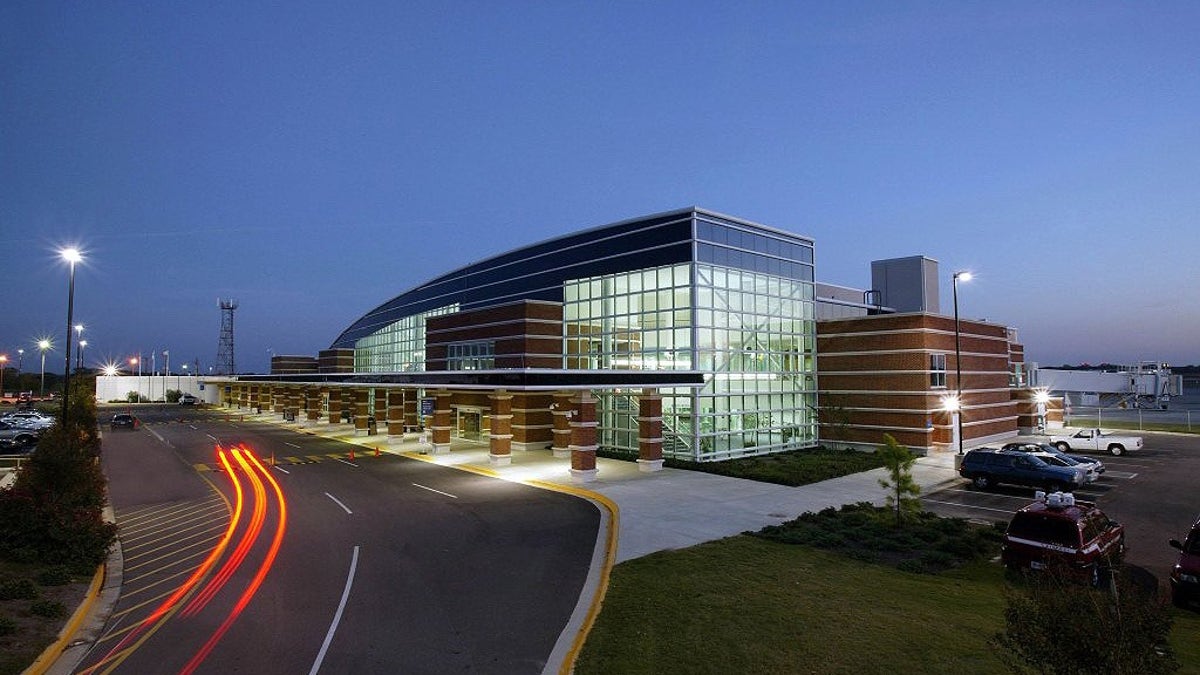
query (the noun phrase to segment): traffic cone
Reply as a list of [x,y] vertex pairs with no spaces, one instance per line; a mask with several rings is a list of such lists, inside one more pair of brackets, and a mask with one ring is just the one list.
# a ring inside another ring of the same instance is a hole
[[272,451],[270,459],[270,466],[273,467],[275,466],[275,455],[274,451]]
[[355,457],[355,455],[353,447],[352,446],[349,453],[349,457],[350,461],[354,461]]
[[377,446],[376,445],[374,455],[375,457],[379,457],[380,455],[380,448]]

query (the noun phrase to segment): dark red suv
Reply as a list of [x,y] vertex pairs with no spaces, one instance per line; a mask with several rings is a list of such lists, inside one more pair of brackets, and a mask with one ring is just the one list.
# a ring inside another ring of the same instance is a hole
[[1170,580],[1173,603],[1180,607],[1186,607],[1192,602],[1200,602],[1200,518],[1196,519],[1183,543],[1174,539],[1169,542],[1172,547],[1180,550],[1180,555],[1170,574]]
[[1037,501],[1017,511],[1009,525],[1002,543],[1002,562],[1011,569],[1044,570],[1054,566],[1073,579],[1097,585],[1112,566],[1119,562],[1124,552],[1124,527],[1110,519],[1092,503],[1075,500],[1072,494],[1059,492],[1048,494],[1038,492]]

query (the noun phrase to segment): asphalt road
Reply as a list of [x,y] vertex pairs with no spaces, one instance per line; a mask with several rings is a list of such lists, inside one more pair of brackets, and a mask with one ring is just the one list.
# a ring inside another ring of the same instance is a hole
[[[1166,543],[1171,538],[1182,538],[1200,513],[1200,491],[1197,478],[1200,474],[1200,435],[1142,433],[1145,448],[1117,457],[1096,453],[1106,467],[1106,472],[1098,481],[1076,491],[1077,498],[1093,501],[1111,517],[1126,526],[1126,562],[1146,569],[1157,577],[1162,588],[1166,588],[1167,575],[1179,553]],[[985,492],[974,490],[964,478],[963,483],[922,496],[925,508],[936,513],[993,522],[1007,522],[1015,511],[1031,501],[1032,489],[1002,486]]]
[[[577,603],[590,563],[600,521],[596,506],[578,498],[389,455],[361,452],[351,461],[348,445],[267,425],[234,422],[197,409],[162,406],[134,411],[146,424],[137,431],[104,431],[104,464],[121,535],[125,567],[121,598],[105,631],[78,671],[103,662],[94,672],[165,673],[450,673],[539,673]],[[264,467],[231,462],[232,472],[220,467],[216,445],[228,449],[244,445]],[[208,571],[192,582],[198,568]]]

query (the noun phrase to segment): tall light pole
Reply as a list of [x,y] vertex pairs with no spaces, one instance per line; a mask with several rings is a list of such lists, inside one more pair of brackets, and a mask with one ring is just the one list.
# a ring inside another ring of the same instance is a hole
[[4,392],[3,383],[4,370],[7,364],[8,360],[8,356],[0,353],[0,397],[2,397]]
[[18,372],[23,372],[23,355],[25,350],[22,348],[18,348]]
[[[80,252],[75,248],[67,248],[60,251],[61,257],[69,263],[69,284],[67,318],[67,343],[65,353],[64,384],[62,414],[61,422],[64,429],[67,429],[71,363],[71,346],[69,337],[73,322],[73,302],[75,279],[75,271],[76,263],[82,259]],[[83,325],[74,326],[81,336]],[[67,441],[69,450],[70,436],[68,432]]]
[[137,389],[138,402],[140,403],[140,384],[141,372],[140,357],[130,357],[129,361],[131,368],[136,367],[138,380]]
[[[74,329],[77,335],[77,342],[78,348],[76,369],[80,368],[82,364],[82,334],[84,327],[82,324],[75,324]],[[72,264],[72,270],[73,268],[73,262]]]
[[952,283],[955,337],[956,397],[958,406],[957,425],[958,447],[958,454],[963,455],[963,439],[962,424],[963,406],[961,369],[960,325],[959,321],[958,298],[957,287],[960,280],[966,282],[971,280],[972,274],[968,271],[958,271],[953,274]]
[[51,348],[51,342],[47,339],[42,339],[38,341],[37,346],[41,352],[41,377],[39,394],[39,398],[44,398],[45,362],[45,355],[47,350]]

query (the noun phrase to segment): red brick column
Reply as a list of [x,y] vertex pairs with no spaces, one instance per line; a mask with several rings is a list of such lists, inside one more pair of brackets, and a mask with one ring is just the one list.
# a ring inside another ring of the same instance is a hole
[[252,411],[256,411],[259,404],[259,394],[257,386],[252,385],[248,387],[248,406]]
[[553,419],[553,433],[552,447],[553,457],[564,458],[571,456],[570,448],[572,435],[570,423],[575,408],[572,392],[555,392],[551,408]]
[[354,403],[353,412],[353,419],[355,430],[355,435],[365,435],[368,433],[369,399],[369,391],[366,389],[357,388],[353,390],[353,399]]
[[388,409],[387,394],[388,390],[383,388],[375,388],[374,393],[374,416],[377,423],[378,427],[386,430],[386,424],[388,420]]
[[582,483],[594,481],[597,473],[596,464],[597,435],[596,400],[589,392],[583,391],[575,399],[575,414],[570,418],[571,438],[571,464],[570,473],[573,481]]
[[313,387],[305,387],[304,390],[305,409],[306,413],[305,418],[308,423],[320,421],[322,396],[323,390]]
[[328,413],[327,420],[329,424],[337,424],[341,422],[342,399],[342,390],[338,388],[324,390],[328,396]]
[[285,388],[274,384],[271,388],[272,411],[278,415],[282,416],[286,408],[287,399],[286,395],[287,393]]
[[639,400],[639,455],[637,463],[641,472],[651,472],[660,471],[663,467],[662,447],[663,443],[662,428],[662,397],[656,389],[645,389]]
[[452,427],[451,420],[451,392],[444,390],[438,390],[435,394],[436,398],[434,409],[433,422],[431,426],[432,438],[432,454],[442,454],[449,453]]
[[288,416],[295,422],[300,422],[300,411],[303,405],[303,388],[296,386],[292,386],[287,388],[287,400],[285,409]]
[[511,463],[511,445],[513,436],[511,432],[512,418],[512,404],[513,396],[504,390],[498,390],[489,395],[491,410],[489,463],[493,465],[507,465]]
[[387,429],[388,443],[400,443],[404,438],[404,389],[386,389]]
[[405,391],[404,406],[404,425],[406,429],[406,439],[410,433],[415,435],[422,426],[422,420],[419,419],[419,390]]
[[240,385],[238,408],[246,408],[250,406],[250,388],[246,385]]

